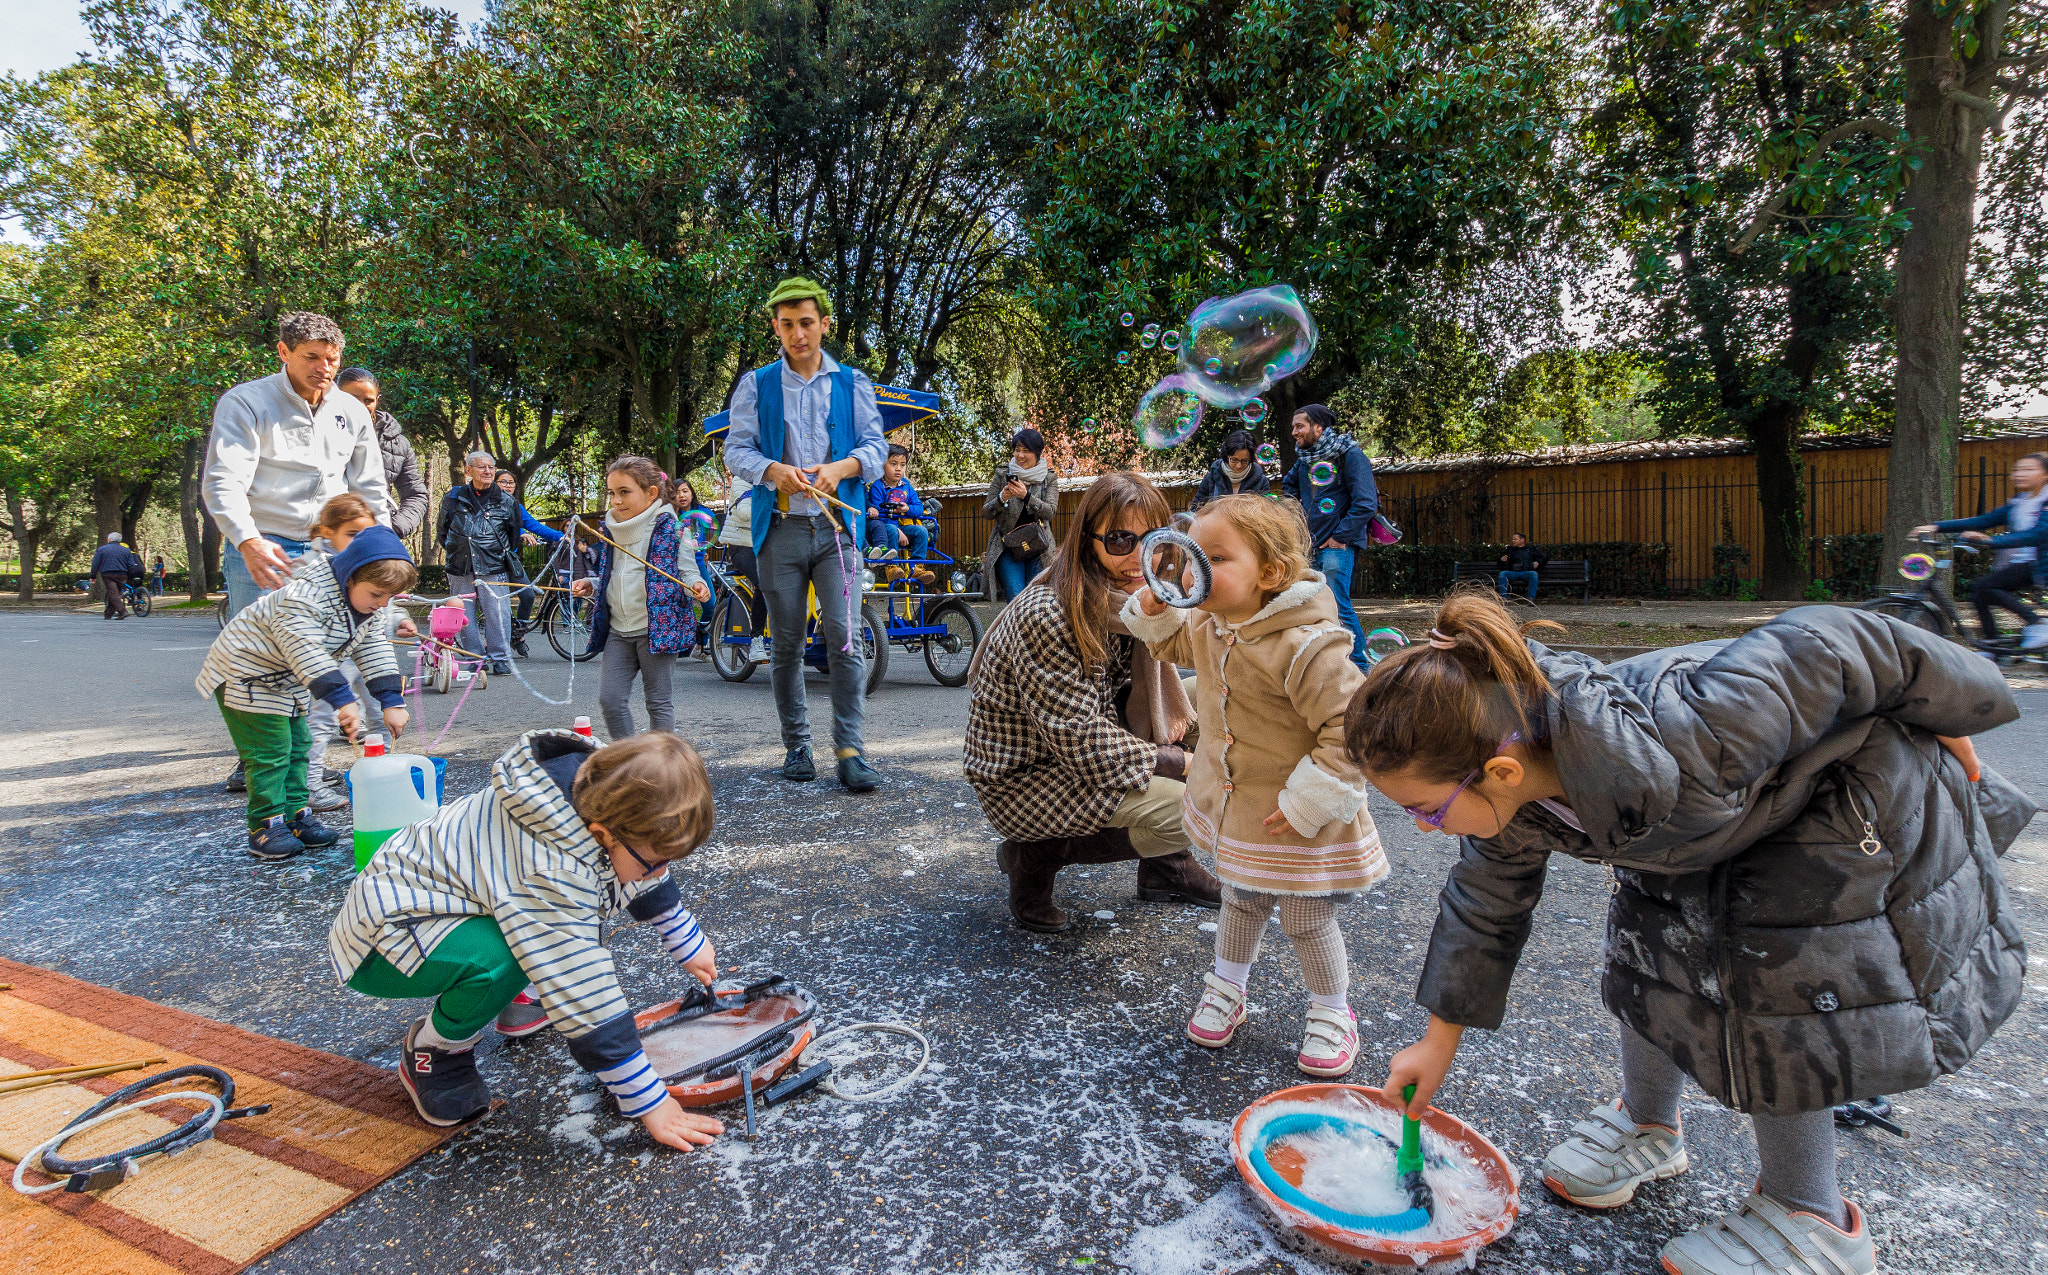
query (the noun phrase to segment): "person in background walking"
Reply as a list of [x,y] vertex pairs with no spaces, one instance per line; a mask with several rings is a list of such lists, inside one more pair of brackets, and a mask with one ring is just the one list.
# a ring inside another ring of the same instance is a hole
[[511,564],[520,542],[521,529],[516,503],[497,486],[495,458],[478,450],[465,459],[465,481],[443,497],[437,524],[437,541],[444,548],[451,596],[476,594],[465,606],[470,618],[456,645],[488,658],[490,675],[509,675]]
[[[839,366],[821,347],[831,328],[831,298],[812,280],[794,276],[779,283],[765,307],[782,350],[781,358],[740,378],[731,399],[726,461],[731,472],[751,484],[751,531],[773,629],[771,675],[786,753],[782,775],[794,783],[816,778],[804,686],[803,656],[808,595],[815,588],[829,668],[838,780],[848,791],[869,792],[880,778],[864,757],[866,660],[861,644],[850,640],[859,584],[847,574],[859,571],[865,489],[882,471],[887,452],[874,387],[866,374]],[[820,489],[852,509],[835,516],[811,493]]]
[[143,564],[121,541],[119,532],[109,533],[105,543],[96,550],[88,571],[100,581],[104,593],[103,619],[127,619],[129,614],[123,591],[129,580],[142,576]]
[[371,415],[390,495],[391,513],[389,525],[401,539],[409,538],[423,523],[431,503],[431,493],[420,470],[416,455],[400,424],[390,412],[381,408],[381,392],[373,374],[363,367],[343,369],[335,378],[336,387],[357,398]]
[[1497,590],[1502,597],[1508,597],[1513,586],[1525,586],[1527,598],[1532,602],[1536,600],[1540,576],[1540,568],[1549,561],[1548,555],[1541,549],[1530,544],[1526,536],[1519,531],[1511,533],[1507,550],[1497,559],[1500,569],[1496,576]]
[[1195,492],[1189,507],[1191,512],[1221,496],[1233,494],[1262,494],[1270,490],[1270,482],[1263,468],[1254,460],[1257,441],[1249,431],[1237,430],[1225,437],[1218,459],[1214,461]]
[[[1051,525],[1058,506],[1058,481],[1043,458],[1045,443],[1040,432],[1026,427],[1013,435],[1010,460],[999,464],[990,482],[982,516],[995,522],[983,559],[984,588],[999,602],[1015,598],[1051,559],[1055,545]],[[1005,544],[1005,538],[1020,528],[1036,522],[1044,534],[1040,552],[1023,555]],[[999,595],[990,586],[1000,586]]]
[[160,596],[164,595],[167,569],[164,557],[160,553],[155,555],[151,569],[152,583],[152,588],[155,595]]
[[1377,511],[1377,492],[1370,460],[1349,436],[1336,428],[1336,415],[1323,404],[1311,404],[1295,412],[1290,429],[1298,451],[1295,463],[1283,480],[1282,492],[1301,502],[1315,549],[1315,565],[1333,591],[1340,619],[1354,636],[1352,660],[1362,669],[1369,667],[1365,655],[1365,637],[1351,600],[1351,580],[1355,563],[1353,548],[1366,542],[1368,524]]
[[[2048,623],[2014,592],[2048,584],[2048,560],[2040,551],[2048,542],[2048,521],[2042,518],[2043,505],[2048,503],[2048,453],[2031,453],[2015,461],[2010,476],[2017,495],[1997,509],[1972,518],[1961,518],[1914,528],[1914,536],[1962,531],[1965,539],[1984,542],[1998,549],[1993,570],[1973,580],[1970,597],[1979,617],[1981,636],[1987,640],[1999,636],[1994,606],[2014,612],[2023,622],[2022,649],[2032,650],[2048,647]],[[2004,535],[1988,536],[1988,529],[1999,526],[2010,528]]]
[[[513,500],[522,529],[521,543],[527,547],[544,543],[552,544],[561,540],[563,534],[534,518],[516,496],[518,477],[513,470],[499,469],[494,480],[500,491]],[[516,619],[521,626],[528,623],[540,595],[525,570],[521,554],[515,550],[509,561],[511,574],[522,586],[516,592],[517,604]],[[511,648],[518,657],[527,658],[529,654],[523,635],[515,628],[511,638]]]

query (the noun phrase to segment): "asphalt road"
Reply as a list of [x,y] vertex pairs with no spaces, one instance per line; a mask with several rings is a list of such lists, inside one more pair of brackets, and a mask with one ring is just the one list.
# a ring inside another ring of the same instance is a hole
[[[784,783],[766,673],[735,687],[692,660],[677,670],[678,727],[707,754],[721,809],[715,840],[679,870],[726,963],[749,975],[784,971],[816,992],[830,1021],[909,1020],[931,1036],[933,1068],[896,1100],[864,1107],[815,1096],[768,1113],[758,1142],[731,1135],[696,1155],[667,1152],[607,1111],[556,1037],[482,1046],[484,1070],[509,1107],[261,1263],[261,1272],[1007,1272],[1123,1268],[1147,1274],[1328,1270],[1279,1246],[1238,1183],[1224,1147],[1228,1123],[1252,1098],[1302,1080],[1291,1064],[1306,998],[1278,928],[1252,987],[1259,1010],[1236,1044],[1212,1055],[1180,1035],[1210,958],[1209,913],[1137,903],[1128,864],[1064,874],[1061,903],[1084,919],[1065,936],[1028,936],[1009,925],[989,831],[958,771],[966,692],[936,687],[917,660],[901,656],[868,710],[869,749],[886,782],[872,795]],[[214,629],[211,618],[162,614],[143,622],[30,612],[0,620],[0,953],[318,1049],[390,1064],[413,1005],[376,1002],[334,986],[323,934],[350,881],[345,846],[303,861],[264,866],[242,853],[238,802],[218,789],[232,758],[222,724],[190,682]],[[1662,1241],[1733,1206],[1756,1171],[1745,1121],[1693,1094],[1686,1110],[1695,1169],[1608,1216],[1560,1208],[1534,1180],[1542,1155],[1585,1109],[1617,1092],[1611,1021],[1598,1004],[1594,974],[1607,887],[1590,866],[1555,867],[1503,1031],[1472,1034],[1439,1104],[1487,1132],[1525,1176],[1522,1225],[1482,1257],[1481,1269],[1530,1275],[1650,1270]],[[2037,978],[2023,1008],[1962,1075],[1898,1101],[1911,1141],[1866,1132],[1844,1135],[1842,1179],[1869,1211],[1886,1271],[2048,1272],[2043,1177],[2048,1023]],[[1371,1084],[1424,1022],[1410,995],[1451,847],[1375,800],[1395,875],[1343,916],[1366,1055],[1354,1077]],[[451,794],[475,790],[490,759],[521,730],[596,714],[596,665],[578,669],[572,707],[550,707],[504,678],[471,699],[448,737]],[[1988,761],[2048,797],[2048,698],[2027,693],[2026,719],[1979,742]],[[614,949],[635,1003],[664,1000],[681,978],[647,933],[626,930]],[[2006,858],[2030,938],[2042,937],[2048,820]],[[527,666],[536,686],[560,699],[567,666],[550,655]],[[426,731],[438,731],[453,700],[428,697]],[[881,1080],[903,1065],[884,1058],[852,1073]]]

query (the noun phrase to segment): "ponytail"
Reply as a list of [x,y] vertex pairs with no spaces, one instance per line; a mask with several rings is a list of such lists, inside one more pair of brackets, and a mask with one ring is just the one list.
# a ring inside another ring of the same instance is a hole
[[1370,774],[1410,773],[1423,782],[1442,782],[1462,778],[1495,754],[1506,736],[1519,732],[1524,740],[1536,742],[1539,733],[1533,726],[1548,695],[1548,683],[1528,649],[1524,634],[1541,627],[1563,630],[1550,620],[1518,625],[1494,594],[1476,589],[1451,594],[1438,610],[1428,642],[1408,646],[1376,664],[1346,710],[1345,742],[1352,761]]

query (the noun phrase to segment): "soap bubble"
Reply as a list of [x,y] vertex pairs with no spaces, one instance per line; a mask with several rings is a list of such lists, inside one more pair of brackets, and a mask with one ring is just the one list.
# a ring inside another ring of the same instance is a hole
[[1115,361],[1119,364],[1128,364],[1131,357],[1129,350],[1119,350],[1115,356]]
[[1080,423],[1083,434],[1091,434],[1095,432],[1098,424],[1096,418],[1090,417],[1083,417]]
[[1380,628],[1374,630],[1366,636],[1365,653],[1368,665],[1375,664],[1408,644],[1407,636],[1396,628]]
[[1177,350],[1181,344],[1181,333],[1177,330],[1169,330],[1160,335],[1160,347],[1169,352]]
[[1265,465],[1277,464],[1279,459],[1279,453],[1276,445],[1269,442],[1258,446],[1255,455],[1258,462]]
[[1923,581],[1933,576],[1936,566],[1934,558],[1921,552],[1904,556],[1900,561],[1898,572],[1904,578],[1911,581]]
[[1189,378],[1185,374],[1175,373],[1162,378],[1140,401],[1133,418],[1133,426],[1144,446],[1158,450],[1179,446],[1195,433],[1202,419],[1203,405]]
[[1320,512],[1327,514],[1335,512],[1337,508],[1337,502],[1333,497],[1327,497],[1322,498],[1318,505]]
[[1291,286],[1273,285],[1222,299],[1213,298],[1202,303],[1188,319],[1188,340],[1181,354],[1182,366],[1195,376],[1202,397],[1213,406],[1235,408],[1300,369],[1312,358],[1318,338],[1317,327]]
[[1324,486],[1333,483],[1337,477],[1335,465],[1327,460],[1316,461],[1310,468],[1309,475],[1311,483],[1318,486]]
[[1243,405],[1240,411],[1240,416],[1247,424],[1256,425],[1264,421],[1268,414],[1268,406],[1262,398],[1254,397]]
[[1158,338],[1156,334],[1149,328],[1140,335],[1140,343],[1143,348],[1150,349],[1156,344]]
[[1119,320],[1121,325],[1125,327],[1129,327],[1133,325],[1135,321],[1135,317],[1133,313],[1129,311],[1125,311],[1121,315]]

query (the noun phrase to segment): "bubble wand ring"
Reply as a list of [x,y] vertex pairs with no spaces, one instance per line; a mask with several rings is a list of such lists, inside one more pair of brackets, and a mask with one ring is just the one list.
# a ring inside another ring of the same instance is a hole
[[[1140,544],[1140,563],[1144,578],[1156,598],[1170,607],[1184,609],[1196,607],[1206,600],[1213,583],[1213,568],[1200,546],[1182,531],[1170,527],[1156,530],[1145,536]],[[1183,575],[1190,578],[1184,586],[1181,580],[1169,580],[1161,576],[1155,567],[1155,560],[1165,549],[1179,549],[1184,556]]]

